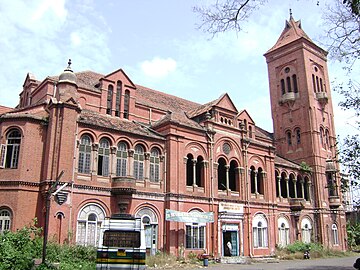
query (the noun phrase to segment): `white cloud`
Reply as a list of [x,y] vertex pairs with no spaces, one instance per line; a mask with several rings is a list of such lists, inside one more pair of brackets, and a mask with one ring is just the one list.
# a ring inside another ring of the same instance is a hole
[[146,60],[140,64],[141,69],[146,76],[157,78],[163,78],[167,76],[176,70],[177,64],[175,60],[171,58],[162,59],[158,57],[154,57],[151,61]]
[[80,45],[82,40],[81,39],[80,35],[76,32],[72,32],[70,35],[71,43],[74,46],[78,46]]
[[44,0],[40,3],[35,11],[32,16],[32,20],[36,21],[42,18],[47,11],[51,10],[59,19],[64,20],[66,19],[67,11],[65,8],[65,0]]

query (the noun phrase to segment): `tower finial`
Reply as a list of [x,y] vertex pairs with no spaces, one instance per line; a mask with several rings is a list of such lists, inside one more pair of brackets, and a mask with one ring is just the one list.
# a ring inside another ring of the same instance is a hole
[[290,7],[289,11],[290,15],[290,19],[294,18],[292,16],[292,9]]
[[68,60],[68,65],[67,69],[71,69],[71,59]]

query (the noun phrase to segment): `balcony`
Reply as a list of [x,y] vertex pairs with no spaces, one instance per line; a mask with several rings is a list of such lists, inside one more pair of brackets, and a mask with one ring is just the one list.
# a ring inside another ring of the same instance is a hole
[[113,179],[112,177],[111,188],[113,193],[118,193],[118,192],[122,193],[125,192],[125,193],[129,192],[131,193],[136,190],[136,182],[134,178],[132,177],[114,177]]
[[329,196],[329,207],[333,209],[337,208],[341,206],[341,201],[339,196]]
[[305,207],[305,203],[306,203],[304,199],[302,198],[289,198],[289,202],[291,211],[300,211],[304,209]]
[[293,92],[288,92],[284,94],[283,94],[281,98],[281,103],[294,103],[296,98],[296,94]]
[[324,105],[328,103],[328,96],[326,92],[317,92],[316,94],[316,98],[319,102],[320,104]]

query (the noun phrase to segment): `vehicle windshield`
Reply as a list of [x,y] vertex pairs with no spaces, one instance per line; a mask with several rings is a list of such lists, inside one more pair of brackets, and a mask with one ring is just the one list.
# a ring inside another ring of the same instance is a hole
[[112,247],[120,247],[118,248],[125,247],[123,248],[128,247],[139,248],[140,246],[140,232],[138,231],[134,231],[114,230],[107,230],[104,232],[103,241],[103,246]]

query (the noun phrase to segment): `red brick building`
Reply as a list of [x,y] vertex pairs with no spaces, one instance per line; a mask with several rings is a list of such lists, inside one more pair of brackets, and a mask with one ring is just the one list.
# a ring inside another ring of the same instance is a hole
[[[91,71],[73,72],[69,66],[59,77],[53,76],[39,82],[31,73],[26,76],[18,106],[12,110],[1,107],[0,126],[1,159],[0,170],[0,231],[21,228],[37,216],[40,227],[44,225],[45,193],[60,173],[65,171],[58,186],[68,183],[65,188],[51,199],[49,234],[55,241],[96,245],[99,227],[106,216],[122,211],[141,217],[145,225],[147,246],[150,253],[161,250],[180,255],[191,252],[200,253],[207,252],[219,257],[230,255],[230,247],[232,256],[265,256],[273,254],[276,246],[284,246],[297,240],[321,242],[326,246],[342,250],[346,248],[345,219],[339,188],[338,166],[335,160],[336,153],[332,103],[325,51],[313,43],[291,15],[278,41],[265,55],[268,67],[274,134],[257,127],[247,111],[236,108],[227,93],[206,104],[199,104],[135,84],[122,69],[104,75]],[[204,218],[176,222],[165,218],[166,209],[191,217],[207,216],[215,222],[210,222]]]

